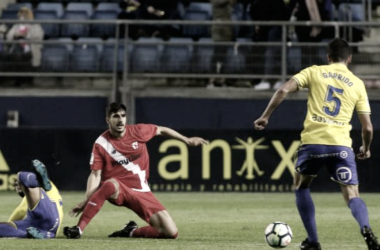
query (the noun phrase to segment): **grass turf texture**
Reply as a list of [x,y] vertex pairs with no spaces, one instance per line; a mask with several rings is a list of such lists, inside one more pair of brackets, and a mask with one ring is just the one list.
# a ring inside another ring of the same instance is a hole
[[[169,240],[126,238],[108,238],[107,235],[123,227],[124,223],[134,219],[141,226],[147,225],[128,209],[114,206],[106,202],[102,209],[87,227],[81,239],[76,240],[66,239],[61,231],[58,238],[50,240],[16,239],[10,239],[0,238],[0,249],[73,249],[77,250],[88,249],[149,249],[176,250],[187,249],[191,250],[248,249],[262,250],[271,249],[264,240],[264,229],[271,222],[279,220],[288,223],[293,231],[294,237],[292,243],[285,249],[299,249],[298,244],[307,237],[295,206],[293,193],[156,193],[157,197],[166,207],[176,222],[179,229],[179,237],[175,240]],[[352,217],[350,211],[345,205],[340,193],[313,193],[317,215],[317,222],[322,249],[327,250],[363,250],[367,249],[356,222]],[[380,214],[377,210],[380,206],[380,200],[377,194],[361,194],[368,207],[372,227],[375,233],[380,236]],[[6,221],[13,210],[21,199],[13,192],[0,192],[0,221]],[[67,216],[69,209],[78,203],[84,197],[84,192],[61,192],[64,200],[65,217],[62,226],[74,226],[78,219]]]

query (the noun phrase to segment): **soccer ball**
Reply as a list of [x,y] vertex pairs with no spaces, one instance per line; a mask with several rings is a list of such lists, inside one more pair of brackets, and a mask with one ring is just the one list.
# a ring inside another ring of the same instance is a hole
[[292,231],[290,227],[286,223],[278,221],[276,222],[271,223],[266,227],[265,232],[265,239],[269,246],[273,247],[274,248],[283,248],[287,247],[290,243],[293,237]]

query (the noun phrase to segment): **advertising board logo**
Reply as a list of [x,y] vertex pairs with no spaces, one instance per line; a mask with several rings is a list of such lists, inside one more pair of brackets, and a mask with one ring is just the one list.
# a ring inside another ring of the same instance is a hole
[[10,170],[8,165],[0,149],[0,172],[9,172]]
[[0,190],[10,190],[14,187],[12,185],[14,181],[17,177],[16,174],[10,174],[10,169],[3,155],[1,149],[0,151]]
[[[214,150],[217,150],[222,165],[217,167],[222,173],[222,180],[231,180],[234,173],[239,176],[248,180],[252,180],[265,174],[270,175],[270,180],[279,180],[286,170],[292,175],[294,175],[294,164],[292,159],[300,144],[298,140],[293,141],[287,149],[280,140],[272,140],[268,145],[263,145],[265,138],[261,138],[257,140],[253,140],[250,136],[246,140],[236,137],[235,140],[240,144],[236,145],[231,145],[228,141],[220,139],[211,140],[208,145],[202,145],[201,162],[201,176],[202,180],[210,180],[212,173],[211,169],[216,167],[211,167],[213,157],[215,158]],[[179,154],[172,154],[164,156],[159,160],[158,167],[158,173],[164,180],[184,180],[189,179],[189,152],[186,144],[182,142],[172,139],[164,141],[159,147],[159,153],[167,153],[169,148],[177,148]],[[265,166],[260,167],[256,159],[257,150],[266,150],[270,148],[271,143],[276,152],[280,157],[280,161],[273,171],[267,173],[263,170]],[[244,161],[239,163],[233,161],[233,150],[245,150],[245,156]],[[179,164],[178,169],[174,171],[168,166],[174,163]],[[235,172],[233,168],[237,164],[241,165],[240,169]]]

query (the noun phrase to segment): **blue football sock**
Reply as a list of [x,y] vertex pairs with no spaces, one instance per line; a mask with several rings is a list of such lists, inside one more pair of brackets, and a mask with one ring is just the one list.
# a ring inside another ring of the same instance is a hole
[[364,226],[366,226],[370,228],[368,212],[367,207],[363,200],[361,198],[357,197],[356,197],[349,200],[348,206],[351,210],[353,216],[359,224],[360,225],[360,229],[363,229]]
[[316,225],[315,218],[315,209],[313,201],[310,194],[310,189],[298,189],[295,191],[296,197],[296,203],[297,207],[305,228],[307,232],[309,242],[315,243],[319,241],[318,238]]
[[36,174],[29,172],[20,172],[19,175],[19,179],[22,185],[28,188],[31,188],[40,187],[40,184],[37,178]]
[[24,231],[17,229],[10,225],[6,223],[0,223],[0,238],[3,237],[10,237],[23,238],[27,238],[27,234],[26,231]]

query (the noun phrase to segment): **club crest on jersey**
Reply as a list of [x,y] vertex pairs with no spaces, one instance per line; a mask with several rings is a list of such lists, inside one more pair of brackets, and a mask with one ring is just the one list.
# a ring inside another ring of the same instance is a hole
[[138,142],[136,141],[132,143],[132,148],[134,149],[138,149]]

